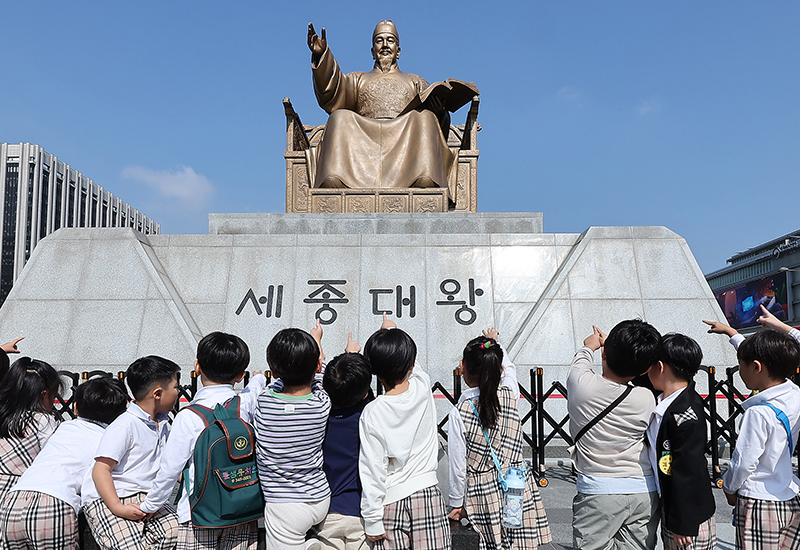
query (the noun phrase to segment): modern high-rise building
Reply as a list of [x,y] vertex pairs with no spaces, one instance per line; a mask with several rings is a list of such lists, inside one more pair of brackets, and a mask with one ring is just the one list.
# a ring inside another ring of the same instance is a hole
[[0,225],[3,229],[0,244],[0,305],[4,301],[36,245],[44,237],[62,227],[130,227],[145,234],[159,234],[160,225],[89,179],[37,145],[28,143],[14,144],[0,143],[0,182],[3,186],[0,195]]

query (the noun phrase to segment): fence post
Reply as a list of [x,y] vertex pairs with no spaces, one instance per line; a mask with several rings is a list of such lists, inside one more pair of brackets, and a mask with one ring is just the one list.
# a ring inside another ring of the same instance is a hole
[[[543,409],[544,405],[543,374],[543,368],[536,368],[536,392],[531,392],[535,399],[536,407],[536,417],[538,437],[537,446],[539,466],[540,473],[544,474],[545,466],[544,424]],[[533,371],[531,371],[531,376],[533,380]]]
[[710,429],[711,449],[711,454],[713,473],[713,479],[715,484],[720,487],[722,482],[720,466],[717,423],[716,398],[716,389],[717,391],[715,372],[715,368],[711,365],[708,369],[708,392]]

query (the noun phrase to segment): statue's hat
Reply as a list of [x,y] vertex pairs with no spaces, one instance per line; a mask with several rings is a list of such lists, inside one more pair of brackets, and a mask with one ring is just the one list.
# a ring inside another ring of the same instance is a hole
[[392,20],[382,20],[377,24],[373,33],[373,40],[378,34],[383,33],[390,33],[399,41],[399,35],[397,31],[396,27]]

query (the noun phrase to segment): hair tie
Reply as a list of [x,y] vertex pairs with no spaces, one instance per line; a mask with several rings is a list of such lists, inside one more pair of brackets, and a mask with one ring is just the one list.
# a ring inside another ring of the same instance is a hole
[[488,340],[480,344],[480,348],[485,350],[492,346],[495,343],[491,340]]

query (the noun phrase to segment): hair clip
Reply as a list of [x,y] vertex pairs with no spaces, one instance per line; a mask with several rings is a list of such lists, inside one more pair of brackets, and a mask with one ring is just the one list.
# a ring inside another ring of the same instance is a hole
[[480,348],[485,350],[492,346],[495,343],[491,340],[488,340],[480,344]]

